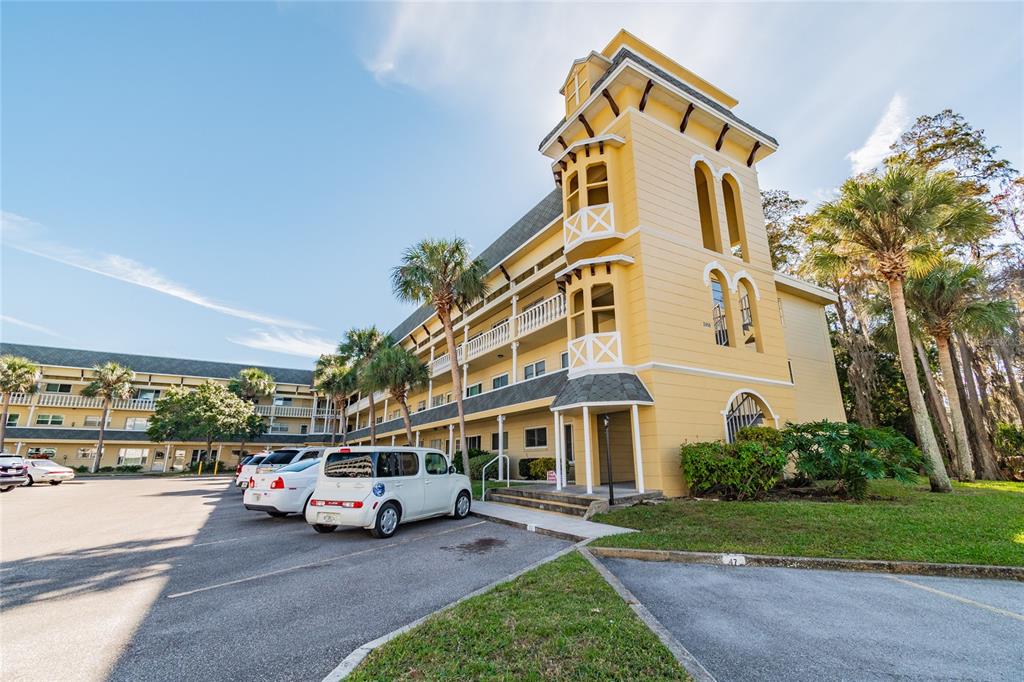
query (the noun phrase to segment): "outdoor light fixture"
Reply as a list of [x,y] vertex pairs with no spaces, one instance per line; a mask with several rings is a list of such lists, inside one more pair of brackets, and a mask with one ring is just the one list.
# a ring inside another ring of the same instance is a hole
[[605,434],[606,446],[606,461],[609,496],[609,505],[612,506],[615,504],[613,478],[611,460],[611,443],[609,434],[610,416],[606,414],[602,416]]

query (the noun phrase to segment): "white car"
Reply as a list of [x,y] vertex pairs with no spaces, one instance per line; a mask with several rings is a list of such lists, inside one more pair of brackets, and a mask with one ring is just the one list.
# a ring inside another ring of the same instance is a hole
[[4,493],[24,484],[28,481],[28,464],[21,456],[0,452],[0,493]]
[[256,470],[257,473],[265,473],[277,470],[287,465],[301,461],[312,459],[318,459],[326,448],[320,447],[306,447],[297,449],[283,449],[272,452],[259,464]]
[[268,473],[257,473],[252,478],[244,493],[243,503],[246,509],[265,512],[273,517],[283,517],[292,513],[303,513],[317,483],[319,459],[306,459]]
[[235,483],[236,487],[246,488],[250,479],[256,472],[257,466],[271,453],[263,452],[248,457],[241,462],[236,469],[236,474]]
[[436,450],[406,447],[392,447],[388,448],[361,446],[327,450],[318,469],[318,478],[314,492],[305,512],[306,521],[318,532],[330,533],[340,526],[367,528],[377,538],[388,538],[394,534],[399,524],[441,515],[449,515],[461,519],[469,515],[471,503],[471,486],[469,477],[457,473],[443,453]]
[[30,459],[25,460],[28,465],[28,481],[23,485],[30,486],[36,483],[48,483],[55,486],[65,481],[71,480],[75,478],[75,474],[73,469],[59,464],[48,459]]

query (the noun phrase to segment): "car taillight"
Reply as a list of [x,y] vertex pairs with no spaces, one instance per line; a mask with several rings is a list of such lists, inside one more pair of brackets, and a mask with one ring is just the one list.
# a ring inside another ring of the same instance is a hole
[[336,506],[346,508],[362,508],[364,502],[360,501],[347,501],[321,500],[314,499],[310,501],[310,506]]
[[285,487],[283,479],[284,478],[278,477],[270,484],[270,489],[282,489]]
[[248,487],[254,487],[255,482],[253,478],[251,476],[248,482]]
[[239,463],[236,467],[236,475],[240,474],[242,470],[242,465],[240,464]]

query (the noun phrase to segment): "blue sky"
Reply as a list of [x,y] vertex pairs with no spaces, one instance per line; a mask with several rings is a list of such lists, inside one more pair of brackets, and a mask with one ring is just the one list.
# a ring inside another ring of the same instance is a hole
[[910,4],[438,5],[296,3],[2,3],[0,203],[3,213],[0,331],[5,341],[302,367],[354,325],[395,326],[410,309],[392,298],[387,275],[405,247],[425,236],[462,235],[479,251],[554,186],[537,144],[561,115],[560,85],[572,59],[602,46],[623,26],[738,98],[738,115],[780,139],[781,149],[758,167],[762,188],[784,188],[814,203],[825,198],[853,169],[870,168],[913,116],[951,107],[982,128],[1018,168],[1023,167],[1024,7],[1020,3]]

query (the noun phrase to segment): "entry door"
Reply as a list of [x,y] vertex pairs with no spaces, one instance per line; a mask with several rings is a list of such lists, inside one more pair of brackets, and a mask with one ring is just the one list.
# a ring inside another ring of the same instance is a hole
[[452,478],[448,473],[447,459],[439,453],[426,452],[424,456],[425,468],[423,481],[424,491],[424,514],[433,514],[447,512],[451,500],[451,490]]
[[569,423],[564,423],[564,444],[566,461],[568,466],[574,466],[573,434],[573,426]]

